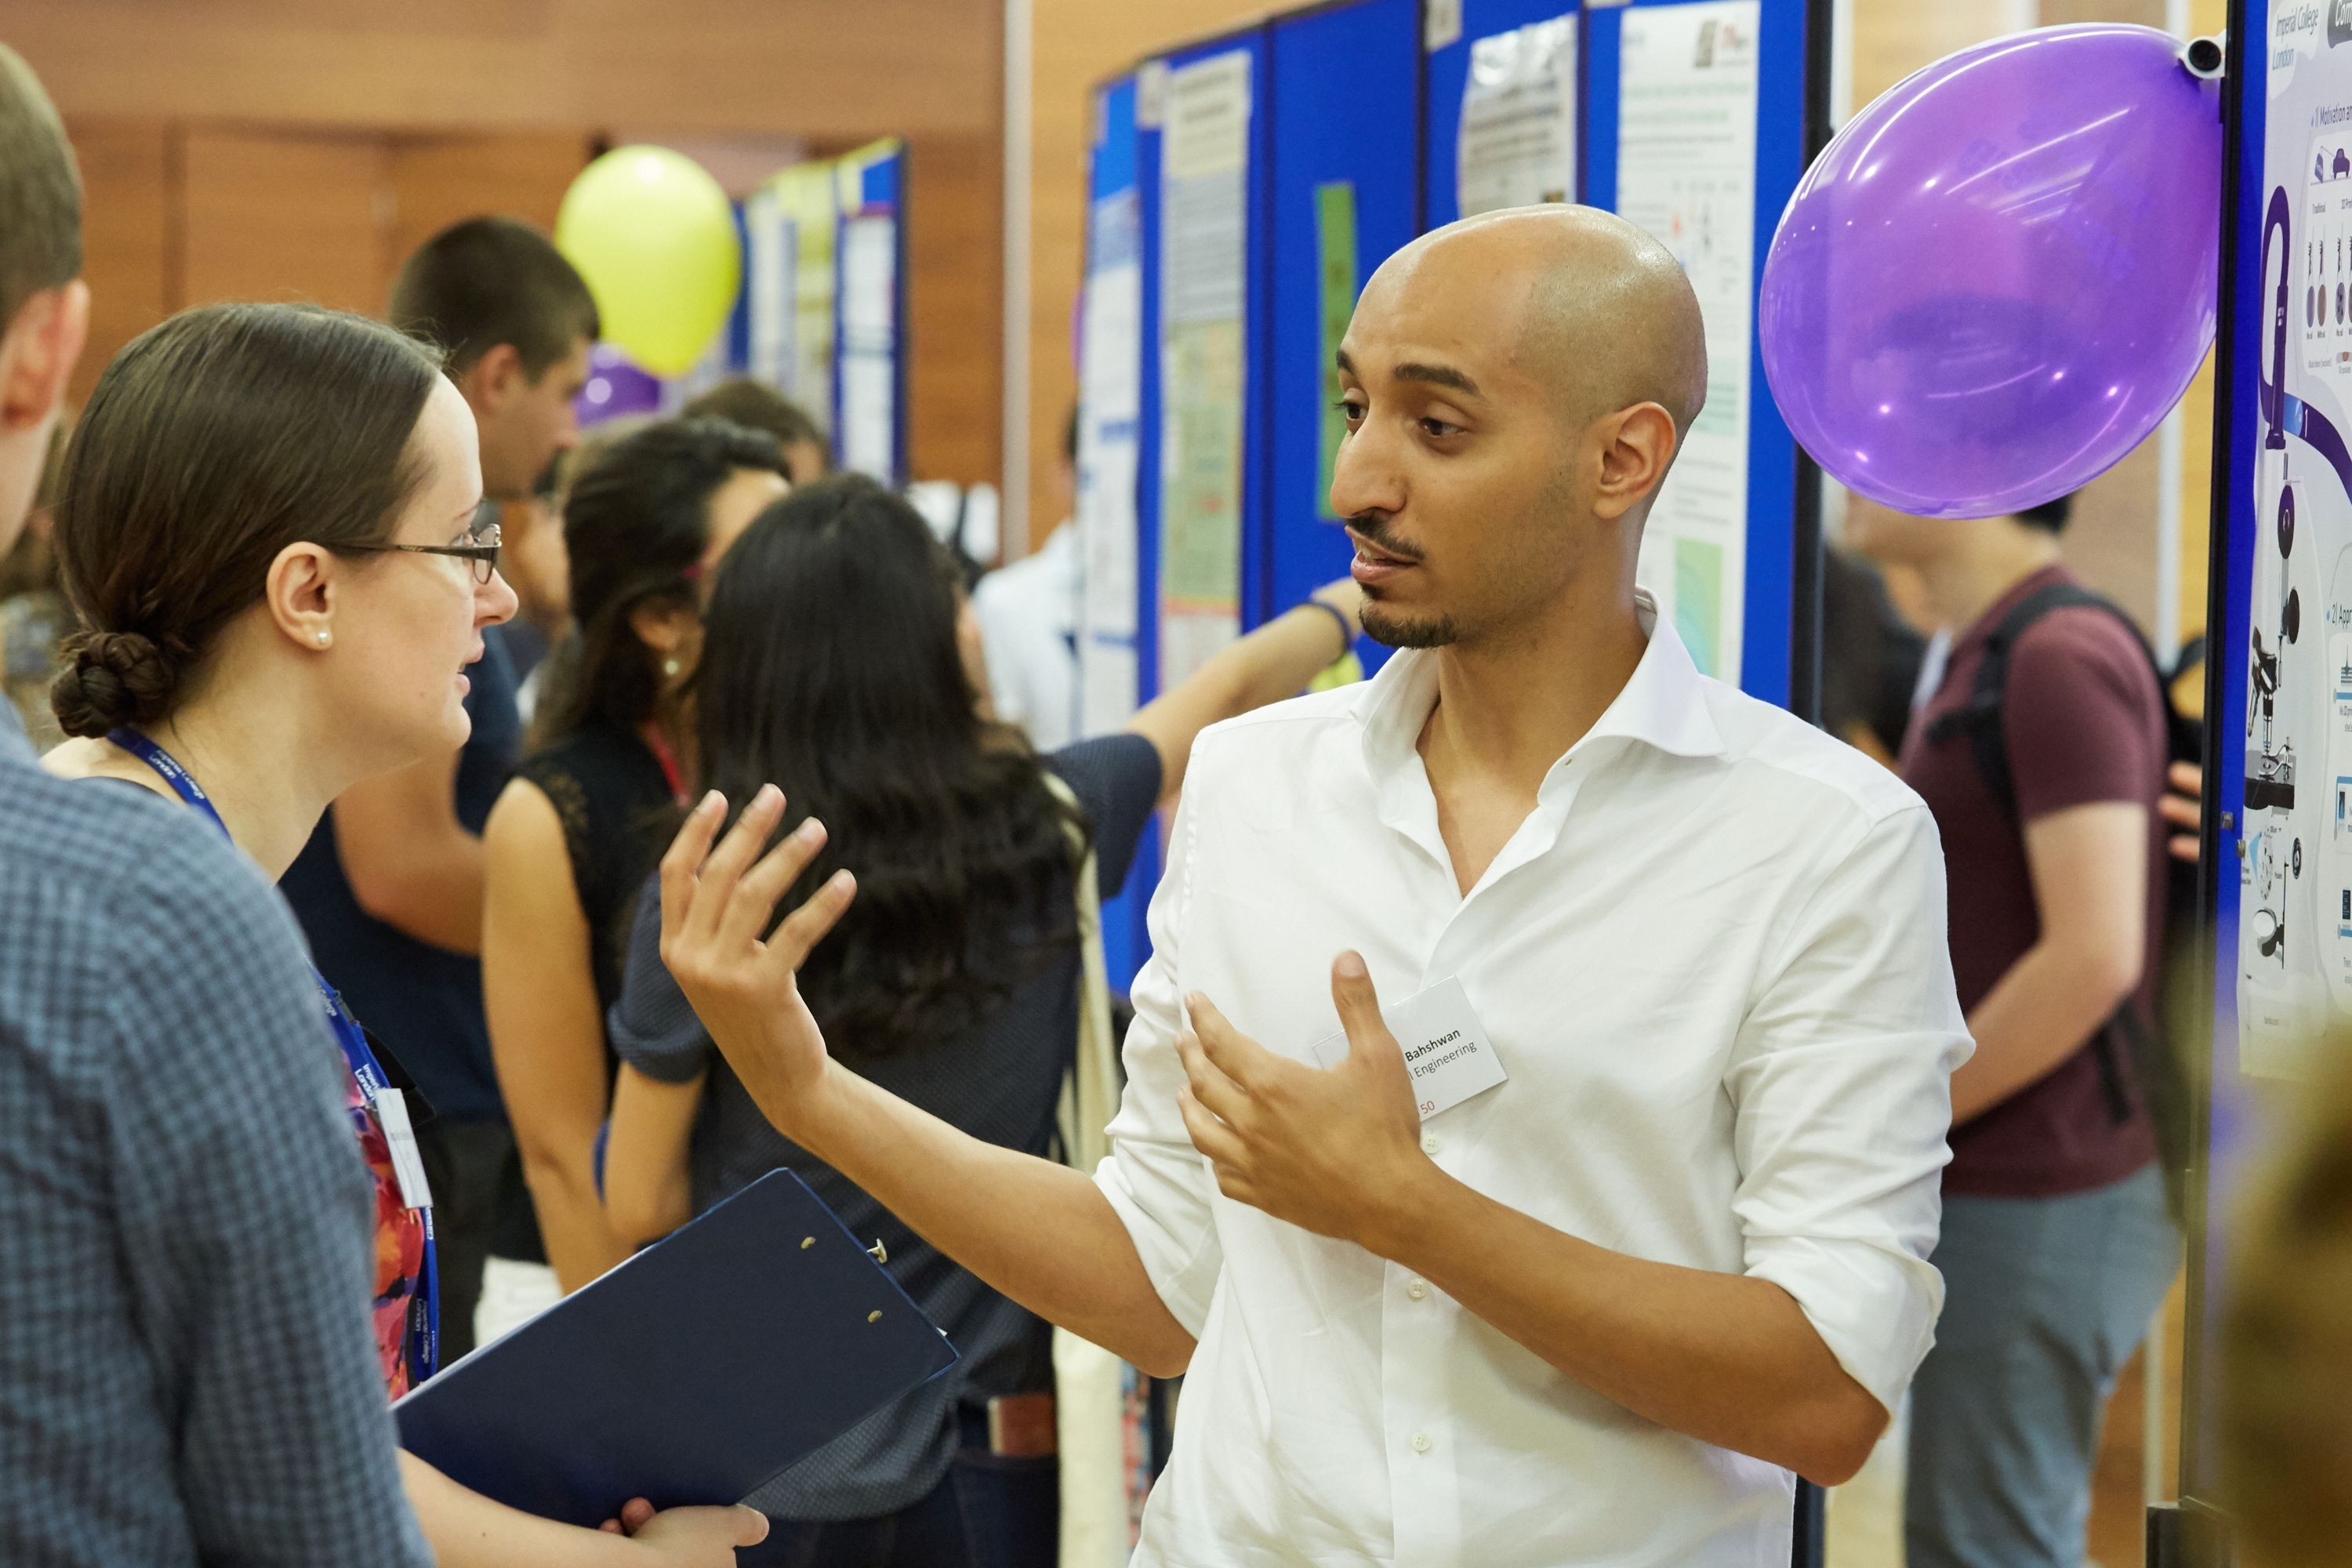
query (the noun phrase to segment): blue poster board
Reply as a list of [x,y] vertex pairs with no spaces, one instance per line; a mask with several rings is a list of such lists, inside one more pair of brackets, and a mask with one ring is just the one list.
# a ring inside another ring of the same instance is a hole
[[[1261,505],[1262,587],[1245,607],[1245,626],[1261,623],[1305,600],[1315,587],[1346,574],[1353,548],[1328,507],[1329,457],[1339,427],[1332,359],[1355,297],[1378,264],[1423,231],[1416,173],[1420,165],[1421,14],[1419,0],[1354,0],[1276,19],[1269,26],[1271,152],[1265,273],[1269,319],[1255,379],[1267,389],[1258,412],[1265,489]],[[1369,668],[1388,651],[1366,640],[1359,648]]]

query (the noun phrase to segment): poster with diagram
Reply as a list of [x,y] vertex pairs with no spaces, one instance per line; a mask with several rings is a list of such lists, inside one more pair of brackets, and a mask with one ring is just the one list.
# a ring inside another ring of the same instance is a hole
[[2242,395],[2257,404],[2263,439],[2251,465],[2255,530],[2248,626],[2238,966],[2239,1063],[2258,1078],[2304,1078],[2320,1039],[2352,1018],[2352,31],[2331,24],[2328,7],[2282,7],[2252,68],[2267,79],[2259,289],[2265,331],[2259,337],[2260,383]]
[[1695,4],[1627,9],[1622,28],[1617,211],[1668,246],[1694,285],[1702,311],[1709,370],[1706,399],[1649,515],[1641,549],[1638,579],[1675,626],[1702,672],[1738,684],[1746,583],[1760,5],[1758,0],[1705,0]]

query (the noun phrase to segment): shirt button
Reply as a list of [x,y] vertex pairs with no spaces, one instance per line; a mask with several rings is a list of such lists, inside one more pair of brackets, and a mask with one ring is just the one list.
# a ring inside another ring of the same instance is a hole
[[1443,1145],[1442,1141],[1434,1133],[1423,1132],[1421,1142],[1423,1152],[1433,1156],[1441,1152]]
[[1416,1278],[1407,1285],[1407,1295],[1415,1301],[1425,1300],[1430,1291],[1426,1282]]
[[1431,1450],[1433,1444],[1431,1437],[1425,1433],[1417,1433],[1411,1438],[1411,1446],[1416,1453],[1426,1454]]

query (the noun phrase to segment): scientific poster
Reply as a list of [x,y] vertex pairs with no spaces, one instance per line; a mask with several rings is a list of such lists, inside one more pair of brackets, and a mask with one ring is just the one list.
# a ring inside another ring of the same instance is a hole
[[839,457],[845,468],[896,484],[897,386],[898,226],[895,215],[882,210],[848,218],[841,226],[841,321]]
[[1137,500],[1141,374],[1140,331],[1141,286],[1139,197],[1131,186],[1093,204],[1083,306],[1076,503],[1084,584],[1079,614],[1080,734],[1104,734],[1121,727],[1139,705],[1138,638]]
[[1702,671],[1737,685],[1743,632],[1754,255],[1759,0],[1708,0],[1705,3],[1627,9],[1622,15],[1617,211],[1668,246],[1691,279],[1702,310],[1709,366],[1707,398],[1650,514],[1642,546],[1638,577],[1675,626]]
[[1245,273],[1252,57],[1236,49],[1171,70],[1167,76],[1162,156],[1162,487],[1160,683],[1163,690],[1181,681],[1239,633],[1244,438]]
[[2238,999],[2241,1068],[2260,1077],[2305,1078],[2323,1033],[2352,1014],[2352,33],[2332,25],[2333,7],[2280,7],[2251,68],[2267,75],[2261,271],[2251,286],[2263,291],[2262,376],[2240,394],[2260,409],[2261,448],[2252,455],[2256,531],[2249,621]]
[[1458,202],[1462,216],[1513,206],[1577,199],[1578,17],[1573,13],[1474,40],[1460,118],[1457,157]]

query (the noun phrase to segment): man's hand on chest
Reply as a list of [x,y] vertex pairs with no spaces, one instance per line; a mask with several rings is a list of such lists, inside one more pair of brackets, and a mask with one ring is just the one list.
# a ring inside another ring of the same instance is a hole
[[1381,1016],[1379,1001],[1361,959],[1349,951],[1332,965],[1332,993],[1349,1043],[1346,1058],[1326,1070],[1284,1058],[1239,1032],[1206,996],[1195,992],[1186,999],[1192,1028],[1177,1038],[1188,1081],[1179,1093],[1181,1112],[1195,1145],[1208,1160],[1225,1195],[1299,1227],[1381,1251],[1383,1239],[1396,1234],[1420,1184],[1439,1173],[1421,1148],[1419,1113],[1402,1050]]

